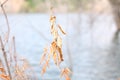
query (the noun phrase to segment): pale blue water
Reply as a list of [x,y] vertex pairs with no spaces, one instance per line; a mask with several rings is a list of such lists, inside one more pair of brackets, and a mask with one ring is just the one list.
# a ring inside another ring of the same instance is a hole
[[[120,44],[119,39],[112,39],[114,38],[114,34],[116,30],[115,25],[112,19],[112,15],[100,15],[80,14],[81,15],[75,14],[60,14],[62,15],[57,15],[57,19],[56,23],[61,24],[63,28],[67,32],[66,36],[62,35],[63,41],[63,47],[65,62],[61,65],[63,65],[63,67],[71,65],[68,57],[66,45],[68,44],[70,51],[70,52],[72,59],[72,67],[73,69],[72,80],[118,80],[119,77],[120,79],[120,52],[119,47],[120,49]],[[50,28],[49,19],[49,15],[47,14],[18,14],[10,15],[9,13],[9,20],[11,28],[11,35],[14,35],[16,39],[17,51],[20,55],[28,59],[28,60],[32,66],[34,71],[36,72],[36,74],[39,78],[39,80],[41,80],[41,74],[40,76],[41,66],[40,67],[39,64],[40,58],[42,54],[43,50],[43,48],[51,42],[52,38],[49,28]],[[51,65],[47,72],[44,76],[44,80],[63,80],[59,78],[59,71],[52,61],[51,60],[50,65]],[[5,27],[4,17],[1,15],[0,23],[1,31],[3,31],[3,26]]]

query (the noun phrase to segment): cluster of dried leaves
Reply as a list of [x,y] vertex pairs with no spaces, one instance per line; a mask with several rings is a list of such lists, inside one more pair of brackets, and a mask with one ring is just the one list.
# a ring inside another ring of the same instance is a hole
[[6,71],[1,60],[0,61],[0,78],[4,80],[10,80],[9,74],[8,76],[6,73]]
[[[5,34],[4,36],[0,35],[0,53],[2,54],[3,58],[4,59],[0,59],[0,79],[5,80],[31,80],[33,75],[35,77],[33,70],[31,69],[29,64],[27,60],[26,59],[22,59],[17,55],[15,43],[15,37],[10,38],[10,27],[9,25],[7,16],[3,6],[4,6],[4,4],[9,0],[5,0],[5,1],[1,3],[0,1],[0,3],[2,10],[6,20],[6,25],[7,23],[8,30]],[[49,63],[51,58],[53,59],[55,64],[56,64],[56,66],[60,67],[60,63],[65,60],[63,59],[62,46],[62,39],[59,34],[59,30],[60,31],[65,35],[67,33],[65,33],[60,25],[56,25],[56,16],[52,15],[50,17],[51,29],[51,33],[53,37],[53,41],[51,42],[50,47],[44,48],[44,52],[41,59],[40,64],[44,65],[43,66],[41,74],[44,74],[46,71],[47,67],[49,67]],[[70,77],[69,76],[71,72],[69,69],[70,68],[63,68],[65,69],[61,69],[61,77],[65,77],[66,80],[70,80]],[[33,79],[36,80],[36,78]],[[52,12],[52,7],[51,10]]]
[[4,40],[0,37],[0,53],[2,54],[1,58],[2,56],[4,57],[0,59],[0,79],[5,80],[31,80],[31,79],[33,75],[34,77],[33,72],[30,66],[28,61],[26,59],[22,58],[19,57],[16,52],[15,45],[15,39],[13,36],[12,41],[8,40],[10,41],[5,44]]
[[[2,79],[3,80],[31,80],[32,76],[36,77],[35,76],[34,74],[33,76],[33,72],[27,60],[26,59],[22,59],[17,55],[15,43],[15,37],[10,37],[10,28],[8,20],[4,7],[4,5],[8,0],[3,1],[5,2],[0,2],[0,5],[2,10],[5,17],[6,22],[8,31],[6,32],[2,32],[6,34],[0,34],[0,54],[1,54],[0,58],[1,56],[0,61],[0,80]],[[34,80],[36,80],[35,77]]]
[[[53,37],[53,39],[50,45],[50,47],[44,48],[44,52],[41,59],[40,64],[42,64],[43,67],[42,70],[41,74],[43,75],[46,71],[47,67],[49,67],[49,62],[51,58],[52,58],[56,66],[60,67],[60,63],[63,61],[64,61],[62,49],[62,39],[60,35],[59,34],[59,30],[64,36],[66,34],[63,30],[61,26],[59,25],[60,24],[56,25],[56,16],[53,15],[53,13],[50,17],[50,22],[51,26],[50,27],[51,33]],[[69,69],[70,68],[63,68],[65,69],[61,69],[61,77],[65,77],[66,80],[70,80],[70,77],[69,76],[71,72]],[[51,10],[52,12],[52,7]]]

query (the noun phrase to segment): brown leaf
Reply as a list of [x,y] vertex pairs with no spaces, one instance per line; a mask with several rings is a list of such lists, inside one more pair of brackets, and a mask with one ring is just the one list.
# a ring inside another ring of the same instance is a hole
[[52,24],[51,26],[51,30],[53,30],[54,29],[54,25]]
[[0,68],[0,71],[4,73],[5,72],[4,68]]
[[50,21],[53,25],[56,19],[56,17],[54,16],[50,16]]
[[63,61],[64,61],[62,51],[60,47],[57,47],[57,49],[59,53],[60,62]]
[[52,52],[53,52],[52,55],[55,51],[56,53],[57,46],[56,42],[53,41],[51,44]]
[[10,80],[10,77],[4,74],[0,74],[0,78],[4,79],[5,80]]
[[58,27],[63,34],[65,35],[67,33],[65,33],[60,25],[58,25]]

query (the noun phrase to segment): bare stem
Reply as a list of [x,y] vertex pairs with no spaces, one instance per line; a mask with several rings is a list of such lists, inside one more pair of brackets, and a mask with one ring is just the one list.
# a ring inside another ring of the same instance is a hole
[[4,8],[4,4],[9,0],[5,0],[2,4],[0,1],[0,5],[2,10],[5,17],[6,22],[8,29],[7,35],[7,39],[6,42],[8,42],[10,32],[10,28],[8,18],[6,12]]
[[15,38],[14,36],[13,38],[13,42],[14,50],[14,54],[15,66],[17,66],[17,58],[16,49]]
[[1,40],[1,35],[0,37],[0,41],[3,54],[3,56],[5,61],[6,67],[7,65],[7,69],[10,79],[11,80],[12,80],[12,78],[9,66],[7,59],[7,57],[3,43],[2,38]]

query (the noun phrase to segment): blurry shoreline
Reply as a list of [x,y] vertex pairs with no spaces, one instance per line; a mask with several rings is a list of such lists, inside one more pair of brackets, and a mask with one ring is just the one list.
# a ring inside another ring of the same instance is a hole
[[[112,12],[107,13],[109,12],[88,12],[82,11],[84,12],[78,12],[80,13],[76,12],[60,13],[57,13],[59,12],[55,13],[56,17],[58,15],[67,15],[65,16],[74,15],[92,15],[90,16],[94,15],[92,16],[99,15],[112,15]],[[50,16],[50,13],[49,12],[43,13],[39,12],[35,13],[37,12],[29,13],[22,12],[20,13],[8,13],[10,12],[6,13],[9,17],[10,16],[14,15],[12,16],[17,15],[46,15]],[[1,11],[0,16],[4,16],[4,15]]]
[[[86,12],[90,13],[88,12],[99,13],[109,13],[111,12],[110,8],[111,8],[109,4],[108,0],[94,0],[90,1],[86,0],[87,1],[83,0],[58,0],[57,1],[51,0],[53,1],[52,5],[54,6],[54,12],[57,13],[78,13],[85,12],[86,14]],[[23,13],[21,14],[26,13],[49,13],[51,4],[50,1],[42,0],[8,0],[8,1],[4,6],[5,9],[7,13]],[[2,11],[0,8],[0,13],[2,13]],[[5,0],[1,0],[1,2],[3,1]]]

